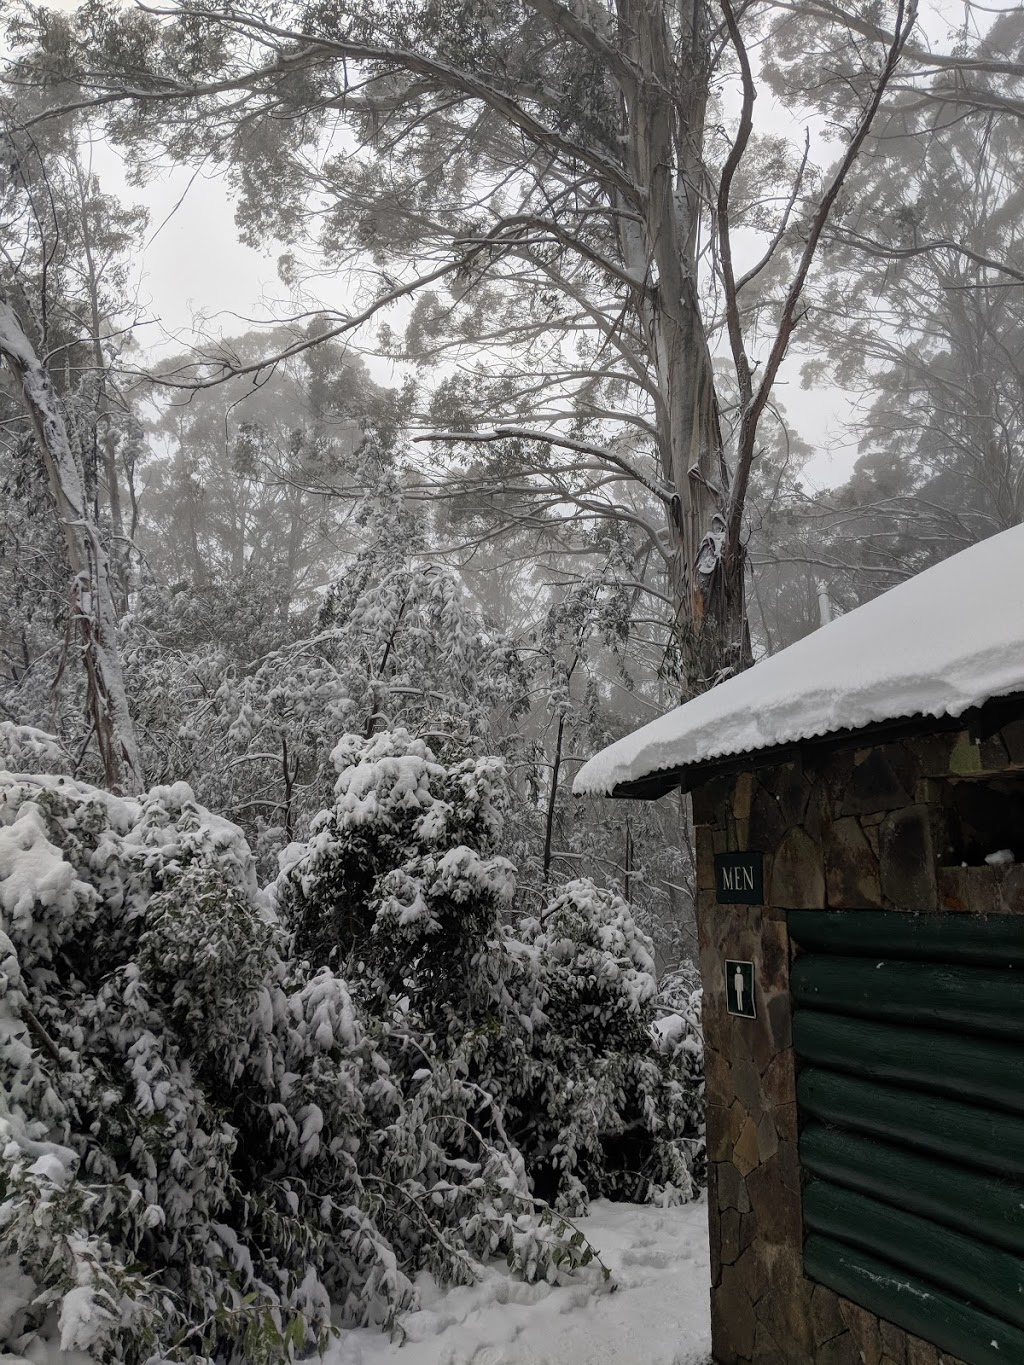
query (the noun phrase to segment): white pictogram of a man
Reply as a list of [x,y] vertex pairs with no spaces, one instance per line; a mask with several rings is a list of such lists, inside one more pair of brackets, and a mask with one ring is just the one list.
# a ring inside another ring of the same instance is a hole
[[744,1010],[743,998],[744,994],[744,979],[742,969],[737,963],[734,974],[733,981],[737,1004],[737,1010],[742,1013]]

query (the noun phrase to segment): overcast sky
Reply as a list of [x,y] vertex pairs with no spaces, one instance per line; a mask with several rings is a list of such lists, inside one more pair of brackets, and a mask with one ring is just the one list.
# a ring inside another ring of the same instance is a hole
[[[184,343],[192,339],[197,319],[212,335],[238,333],[251,323],[281,317],[280,305],[287,293],[278,281],[275,250],[256,251],[239,242],[230,196],[217,176],[194,176],[189,171],[172,168],[141,190],[126,184],[119,158],[107,148],[97,146],[93,161],[105,187],[124,199],[143,202],[151,213],[147,241],[139,243],[140,295],[153,324],[140,329],[139,342],[146,348],[167,349],[169,333]],[[801,389],[799,381],[801,358],[797,346],[783,368],[777,393],[795,430],[816,452],[805,472],[809,483],[819,488],[833,486],[847,478],[858,453],[850,433],[851,402],[839,391]],[[920,9],[931,40],[941,48],[964,14],[956,0],[925,0]],[[758,126],[790,136],[802,137],[803,123],[762,91],[758,103]],[[347,302],[340,288],[321,300],[343,310]],[[380,382],[388,382],[391,368],[380,362],[371,366]],[[74,8],[74,0],[50,0],[65,9]]]
[[[93,164],[105,188],[123,200],[144,203],[151,217],[145,240],[138,244],[140,298],[148,324],[139,329],[138,340],[144,349],[167,352],[176,337],[182,345],[192,341],[197,327],[208,336],[237,334],[253,323],[268,322],[287,314],[287,292],[277,276],[277,249],[254,250],[240,242],[234,220],[234,207],[224,181],[217,174],[196,175],[189,169],[171,167],[141,189],[127,183],[119,156],[101,143],[94,145]],[[805,471],[807,482],[818,489],[837,485],[847,477],[858,454],[849,431],[850,404],[842,392],[826,390],[804,391],[799,382],[801,358],[797,349],[784,365],[776,392],[794,429],[816,451]],[[763,92],[758,114],[781,133],[802,135],[791,115]],[[347,302],[341,287],[323,294],[319,300],[343,311]],[[393,378],[392,366],[368,359],[376,378],[385,384]]]

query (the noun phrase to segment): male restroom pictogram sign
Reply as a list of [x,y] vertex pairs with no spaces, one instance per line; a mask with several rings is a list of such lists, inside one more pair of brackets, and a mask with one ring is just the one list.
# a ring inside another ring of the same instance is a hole
[[737,1016],[752,1019],[756,1017],[756,1008],[754,996],[754,967],[752,962],[727,960],[725,966],[727,1006],[728,1013]]

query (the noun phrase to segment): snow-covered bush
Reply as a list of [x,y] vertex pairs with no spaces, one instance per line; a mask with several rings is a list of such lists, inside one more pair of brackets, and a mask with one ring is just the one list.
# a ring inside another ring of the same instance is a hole
[[704,1046],[702,1016],[702,989],[699,970],[694,963],[685,962],[660,981],[658,1000],[659,1014],[654,1026],[658,1050],[669,1061],[673,1074],[688,1095],[697,1103],[700,1110],[696,1135],[691,1144],[691,1166],[695,1182],[702,1187],[706,1181],[707,1159],[703,1112],[704,1074]]
[[[521,1159],[512,1144],[474,1125],[482,1100],[453,1053],[425,1073],[417,1053],[404,1057],[402,1008],[389,1020],[361,1009],[336,971],[298,959],[255,882],[251,852],[237,828],[199,808],[183,783],[129,801],[65,780],[0,774],[0,1234],[0,1267],[15,1261],[37,1286],[32,1300],[9,1319],[6,1345],[22,1350],[35,1329],[56,1330],[63,1347],[118,1361],[273,1359],[325,1343],[333,1303],[342,1321],[386,1323],[416,1299],[410,1276],[424,1264],[443,1277],[471,1278],[475,1258],[499,1250],[531,1277],[590,1260],[591,1253],[565,1221],[534,1209]],[[437,875],[438,895],[459,894],[461,870],[448,866]]]
[[305,845],[292,845],[269,895],[257,888],[253,855],[239,828],[203,810],[180,782],[130,801],[66,779],[0,772],[0,1276],[34,1286],[1,1321],[0,1346],[24,1351],[37,1330],[102,1361],[281,1360],[324,1345],[333,1321],[387,1324],[416,1301],[413,1276],[425,1267],[441,1282],[472,1280],[480,1259],[499,1253],[531,1280],[588,1264],[594,1254],[565,1217],[597,1194],[678,1200],[692,1191],[698,1079],[678,1062],[693,1055],[658,1038],[650,948],[621,900],[582,881],[569,884],[539,918],[510,929],[516,871],[499,853],[506,780],[496,759],[440,763],[424,744],[400,731],[344,740],[336,749],[337,795]]
[[657,995],[651,949],[622,899],[585,881],[571,882],[550,901],[542,917],[507,925],[516,885],[513,865],[497,854],[507,793],[504,768],[493,758],[442,765],[422,742],[398,730],[366,739],[349,736],[334,751],[339,773],[334,808],[320,817],[309,844],[291,849],[275,897],[302,950],[342,971],[366,1014],[380,1019],[378,1044],[388,1057],[392,1076],[431,1090],[444,1080],[446,1112],[457,1115],[472,1155],[480,1138],[515,1146],[535,1194],[568,1210],[582,1210],[591,1196],[684,1199],[692,1195],[701,1144],[700,1082],[654,1032]]
[[702,1075],[679,1063],[693,1054],[667,1049],[655,1027],[657,995],[651,942],[638,928],[624,900],[584,879],[567,883],[538,920],[526,921],[519,932],[534,954],[545,1026],[533,1032],[531,1084],[522,1096],[514,1093],[521,1128],[517,1128],[538,1192],[577,1208],[598,1195],[616,1198],[678,1202],[692,1197],[699,1187],[702,1149]]
[[58,771],[68,762],[68,754],[55,736],[31,726],[17,724],[3,719],[0,723],[0,769],[15,772]]
[[239,1341],[257,1360],[286,1336],[298,1346],[321,1340],[328,1327],[328,1246],[344,1248],[346,1236],[329,1236],[321,1211],[310,1220],[292,1186],[309,1189],[304,1170],[316,1153],[315,1133],[328,1121],[341,1150],[316,1191],[325,1205],[350,1193],[352,1161],[343,1148],[377,1062],[351,1017],[342,982],[303,979],[289,970],[256,888],[249,851],[238,829],[198,809],[185,785],[155,789],[140,801],[121,800],[71,782],[0,775],[0,1065],[8,1082],[0,1111],[0,1254],[12,1254],[37,1283],[35,1318],[56,1309],[62,1347],[87,1349],[102,1359],[205,1358],[220,1340]]

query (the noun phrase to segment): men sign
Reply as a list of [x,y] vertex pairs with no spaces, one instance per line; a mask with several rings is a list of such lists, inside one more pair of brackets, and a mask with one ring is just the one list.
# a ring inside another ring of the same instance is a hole
[[716,899],[720,904],[763,904],[763,854],[758,851],[739,853],[726,853],[714,855]]
[[725,964],[727,1010],[729,1014],[746,1018],[756,1018],[756,1008],[754,996],[754,967],[752,962],[744,961],[727,960]]

